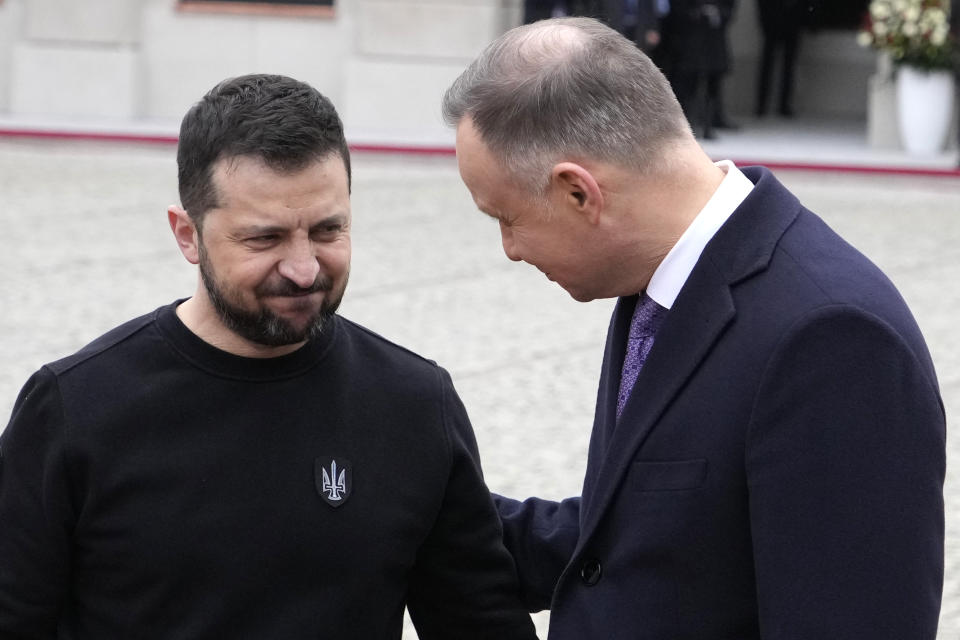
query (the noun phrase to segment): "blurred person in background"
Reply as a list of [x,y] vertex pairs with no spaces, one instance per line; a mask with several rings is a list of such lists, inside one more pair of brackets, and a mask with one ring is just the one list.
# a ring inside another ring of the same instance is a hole
[[349,274],[351,252],[350,157],[334,105],[310,86],[283,76],[252,75],[222,82],[189,110],[182,123],[177,156],[181,205],[168,208],[169,223],[183,256],[200,270],[195,294],[119,326],[75,354],[41,368],[23,387],[0,445],[0,638],[146,639],[191,638],[400,638],[406,605],[421,638],[535,638],[532,622],[520,602],[515,568],[505,547],[493,501],[483,481],[474,434],[446,371],[337,315]]
[[730,70],[730,56],[727,32],[735,11],[735,0],[670,0],[669,12],[664,21],[663,46],[666,72],[687,117],[703,139],[715,139],[715,129],[737,129],[736,125],[727,117],[723,102],[722,80]]
[[767,115],[774,70],[775,59],[779,56],[781,61],[779,90],[777,94],[777,111],[782,117],[792,118],[795,114],[793,100],[796,64],[802,31],[809,5],[807,0],[757,0],[758,15],[762,32],[762,47],[758,72],[755,106],[755,116],[760,117]]
[[669,0],[605,0],[603,18],[606,23],[632,41],[645,52],[651,53],[659,44],[661,40],[660,29],[660,20],[667,13]]
[[550,640],[803,639],[935,640],[943,586],[945,417],[933,364],[918,326],[897,290],[881,271],[804,206],[766,169],[712,161],[695,140],[665,77],[635,45],[594,19],[561,19],[511,30],[489,46],[447,90],[444,117],[455,128],[458,169],[478,208],[497,224],[506,257],[533,265],[578,301],[618,298],[608,332],[582,494],[562,501],[496,497],[508,547],[517,562],[524,601],[531,611],[550,608]]

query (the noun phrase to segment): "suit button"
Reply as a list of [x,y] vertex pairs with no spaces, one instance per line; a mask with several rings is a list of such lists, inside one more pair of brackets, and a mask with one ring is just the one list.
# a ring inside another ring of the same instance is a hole
[[592,558],[585,561],[581,567],[580,574],[582,581],[588,586],[592,586],[598,583],[601,577],[602,571],[602,566],[599,560],[594,558]]

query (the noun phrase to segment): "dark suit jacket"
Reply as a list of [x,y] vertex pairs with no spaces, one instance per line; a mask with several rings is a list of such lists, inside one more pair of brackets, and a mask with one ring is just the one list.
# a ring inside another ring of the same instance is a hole
[[550,640],[623,639],[934,639],[943,581],[945,420],[933,366],[922,336],[903,300],[884,274],[799,203],[765,168],[744,171],[757,187],[709,243],[664,322],[619,423],[614,427],[619,376],[634,298],[620,299],[609,329],[582,497],[563,502],[498,500],[507,543],[518,564],[527,605],[533,610],[552,608]]
[[[670,12],[663,21],[663,34],[664,44],[668,51],[671,71],[685,72],[724,73],[730,69],[730,59],[727,31],[735,9],[735,0],[670,0]],[[718,21],[711,20],[708,15],[717,15]]]

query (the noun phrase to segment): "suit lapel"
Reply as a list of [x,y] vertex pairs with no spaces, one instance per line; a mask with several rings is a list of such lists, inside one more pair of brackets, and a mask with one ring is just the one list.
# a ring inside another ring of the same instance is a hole
[[590,538],[641,446],[682,387],[700,365],[736,314],[731,287],[766,268],[780,238],[803,208],[766,168],[750,168],[743,171],[756,186],[744,202],[708,244],[657,334],[654,344],[624,409],[619,425],[614,429],[616,400],[630,319],[637,296],[620,299],[608,335],[583,494],[578,551]]
[[589,447],[587,466],[582,494],[584,496],[590,495],[610,442],[616,420],[616,409],[620,380],[620,372],[622,368],[632,315],[639,296],[635,295],[619,299],[614,310],[608,330],[595,411],[594,425]]
[[[680,297],[665,319],[652,348],[605,451],[595,451],[591,443],[591,462],[595,480],[590,487],[585,486],[581,530],[581,542],[588,538],[643,443],[663,412],[735,316],[735,309],[727,283],[716,269],[701,269],[686,287],[690,291]],[[603,427],[609,428],[614,422],[619,369],[623,359],[621,353],[618,365],[615,357],[605,364],[606,389],[602,388],[604,408],[598,405],[597,412],[605,411]]]

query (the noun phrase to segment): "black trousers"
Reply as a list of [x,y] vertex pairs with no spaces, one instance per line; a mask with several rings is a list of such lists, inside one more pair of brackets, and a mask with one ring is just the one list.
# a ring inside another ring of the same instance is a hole
[[787,114],[792,113],[792,106],[795,68],[800,36],[800,26],[791,26],[781,29],[769,29],[764,31],[761,61],[758,78],[755,108],[756,115],[764,115],[767,110],[773,74],[774,61],[778,53],[782,55],[782,66],[778,108],[781,113]]
[[723,71],[695,71],[687,70],[679,71],[675,70],[671,79],[675,93],[687,118],[695,130],[702,126],[703,136],[709,138],[712,134],[712,129],[716,122],[724,119],[721,91]]

